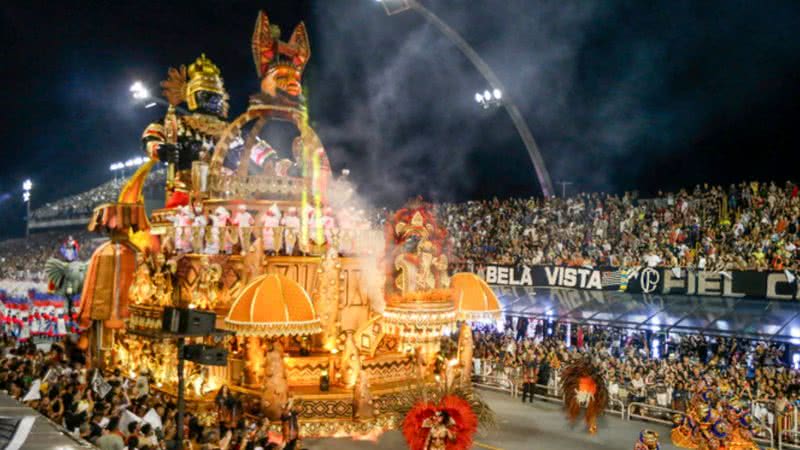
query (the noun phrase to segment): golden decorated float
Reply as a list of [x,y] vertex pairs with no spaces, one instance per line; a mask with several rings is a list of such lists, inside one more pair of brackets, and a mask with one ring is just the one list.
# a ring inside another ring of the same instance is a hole
[[[261,90],[250,98],[248,110],[229,121],[227,95],[219,68],[204,54],[188,67],[171,68],[162,86],[169,105],[163,120],[149,125],[142,136],[143,146],[150,159],[128,182],[115,203],[98,207],[88,228],[107,233],[112,240],[93,255],[84,287],[81,320],[90,337],[92,360],[103,368],[122,367],[125,374],[150,376],[156,389],[175,396],[177,388],[176,340],[160,331],[165,307],[187,307],[216,313],[216,326],[227,334],[189,338],[191,342],[227,347],[227,366],[215,367],[186,364],[188,406],[210,423],[230,419],[215,400],[224,385],[241,399],[241,414],[278,420],[290,396],[298,407],[302,436],[369,436],[398,427],[416,397],[415,385],[469,383],[472,349],[469,325],[461,327],[457,354],[443,365],[439,347],[443,336],[471,320],[498,318],[498,301],[485,283],[472,274],[448,272],[448,238],[427,204],[415,200],[386,220],[384,229],[375,229],[363,212],[351,206],[347,187],[332,176],[327,152],[309,123],[300,80],[311,54],[308,36],[301,22],[286,41],[263,12],[258,15],[251,45]],[[145,215],[141,189],[148,172],[157,164],[167,165],[166,207]]]

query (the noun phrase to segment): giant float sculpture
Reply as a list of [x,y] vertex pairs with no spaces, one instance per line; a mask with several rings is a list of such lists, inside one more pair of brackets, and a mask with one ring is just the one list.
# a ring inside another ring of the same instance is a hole
[[[189,403],[209,424],[220,418],[213,398],[223,385],[243,398],[243,413],[277,419],[290,396],[298,406],[303,436],[368,436],[398,426],[416,398],[412,386],[448,383],[469,384],[472,350],[468,321],[498,318],[499,302],[485,283],[472,274],[449,274],[446,231],[437,224],[429,205],[416,200],[387,220],[385,231],[373,229],[362,212],[350,207],[346,198],[332,194],[334,181],[326,151],[309,123],[302,88],[302,73],[312,53],[304,24],[297,25],[288,41],[282,41],[280,29],[259,13],[251,44],[261,90],[250,98],[249,109],[228,123],[228,97],[218,67],[204,54],[187,68],[170,69],[162,87],[170,105],[164,119],[145,128],[142,142],[150,158],[123,188],[116,203],[97,207],[89,229],[108,233],[112,240],[93,255],[84,285],[81,322],[91,335],[93,360],[106,367],[122,367],[132,373],[149,372],[160,391],[176,394],[176,342],[159,332],[164,307],[189,307],[217,313],[217,326],[232,333],[225,337],[203,337],[195,340],[229,347],[228,366],[208,368],[188,364]],[[146,216],[141,193],[143,182],[153,165],[167,163],[166,207]],[[459,321],[463,324],[457,354],[442,368],[439,343],[444,331],[455,331]]]

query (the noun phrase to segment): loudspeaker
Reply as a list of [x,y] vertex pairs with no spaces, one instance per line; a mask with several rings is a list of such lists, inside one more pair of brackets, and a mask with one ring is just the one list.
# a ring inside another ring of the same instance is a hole
[[208,346],[200,344],[191,344],[185,346],[184,349],[183,359],[194,362],[201,365],[226,366],[227,364],[227,350],[222,348]]
[[193,309],[168,307],[164,309],[162,324],[162,332],[193,336],[205,336],[210,334],[215,330],[216,314],[212,312],[199,311]]

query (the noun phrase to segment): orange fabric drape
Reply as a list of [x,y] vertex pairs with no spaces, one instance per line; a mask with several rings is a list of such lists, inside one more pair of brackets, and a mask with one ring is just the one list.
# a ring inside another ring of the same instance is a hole
[[123,328],[122,319],[128,318],[128,291],[134,276],[136,261],[136,250],[128,243],[108,242],[99,247],[94,253],[91,258],[84,283],[81,299],[81,307],[79,318],[81,327],[86,328],[91,325],[91,320],[103,320],[107,328]]

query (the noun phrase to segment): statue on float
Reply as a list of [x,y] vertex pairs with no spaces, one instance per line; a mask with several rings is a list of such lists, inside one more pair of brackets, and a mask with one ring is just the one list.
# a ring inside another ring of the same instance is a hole
[[201,310],[213,310],[217,305],[220,295],[219,291],[221,286],[222,268],[219,263],[210,263],[208,256],[203,256],[201,260],[197,287],[192,293],[192,306]]
[[437,225],[431,206],[420,199],[417,199],[395,213],[392,219],[387,221],[387,256],[393,264],[387,264],[391,285],[387,286],[387,292],[398,292],[402,296],[415,292],[449,288],[449,278],[447,274],[447,261],[448,243],[446,229]]
[[676,414],[673,418],[673,428],[671,434],[671,438],[674,445],[681,448],[694,449],[758,450],[759,448],[753,441],[753,419],[749,412],[736,400],[731,400],[725,397],[721,397],[718,391],[710,389],[705,382],[701,381],[692,396],[686,414]]
[[282,347],[279,342],[275,341],[270,344],[269,352],[266,354],[265,369],[265,376],[263,380],[264,389],[262,393],[262,409],[266,416],[271,420],[276,420],[280,419],[284,406],[288,400],[289,395],[287,371],[283,359],[284,356]]
[[[168,163],[167,188],[168,194],[166,208],[189,205],[189,195],[192,190],[192,167],[196,161],[207,167],[207,161],[217,142],[227,125],[226,119],[228,114],[228,94],[224,87],[219,68],[203,54],[187,68],[183,66],[168,69],[168,79],[162,82],[163,94],[170,104],[166,116],[162,121],[150,124],[143,133],[142,142],[145,151],[151,159]],[[185,101],[187,106],[188,113],[179,113],[176,107]]]
[[597,430],[597,419],[604,411],[607,405],[609,396],[602,370],[599,366],[595,365],[589,357],[584,357],[571,363],[564,368],[561,374],[562,379],[561,389],[564,400],[564,407],[570,422],[576,422],[580,415],[581,410],[585,409],[584,417],[590,433],[594,434]]
[[131,302],[136,305],[155,306],[163,307],[172,305],[173,275],[177,268],[176,260],[168,260],[162,251],[153,253],[146,251],[138,256],[137,266],[133,281],[128,292]]

